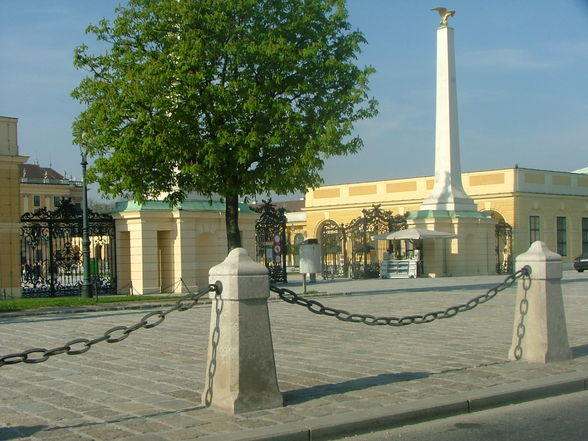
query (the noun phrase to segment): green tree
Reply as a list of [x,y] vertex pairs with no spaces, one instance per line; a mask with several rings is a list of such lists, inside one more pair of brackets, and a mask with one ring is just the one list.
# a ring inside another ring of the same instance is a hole
[[86,29],[107,46],[104,52],[91,54],[85,44],[75,49],[74,65],[89,72],[71,95],[86,107],[73,123],[75,142],[82,144],[94,161],[88,172],[89,181],[98,183],[102,194],[135,198],[140,203],[165,193],[170,205],[182,201],[191,190],[210,198],[219,195],[225,200],[228,250],[241,246],[238,223],[238,197],[274,192],[284,194],[318,186],[322,181],[319,174],[325,158],[357,152],[362,140],[352,134],[354,121],[376,115],[376,102],[367,96],[367,79],[374,70],[370,67],[359,68],[354,64],[364,38],[360,31],[351,29],[344,0],[128,0],[127,5],[117,8],[114,21],[102,20]]

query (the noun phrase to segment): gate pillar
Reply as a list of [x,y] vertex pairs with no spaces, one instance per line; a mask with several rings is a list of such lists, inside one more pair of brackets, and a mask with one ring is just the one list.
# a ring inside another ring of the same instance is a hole
[[530,247],[528,251],[518,256],[516,260],[516,267],[517,271],[527,265],[531,267],[530,279],[524,279],[518,283],[514,325],[512,343],[509,353],[509,360],[525,360],[538,363],[543,363],[571,359],[571,354],[568,339],[564,307],[561,288],[562,269],[561,256],[549,250],[544,242],[536,241]]
[[268,269],[252,260],[245,249],[238,248],[232,250],[224,261],[210,270],[209,275],[210,283],[222,282],[222,294],[210,293],[212,302],[205,388],[201,398],[204,405],[233,413],[238,413],[283,406],[283,399],[278,387],[267,302],[269,295]]
[[153,222],[149,223],[144,220],[140,220],[140,222],[131,225],[133,229],[130,230],[130,255],[131,260],[134,264],[130,266],[130,279],[133,284],[133,293],[138,291],[139,295],[161,293],[160,279],[159,256],[157,227]]

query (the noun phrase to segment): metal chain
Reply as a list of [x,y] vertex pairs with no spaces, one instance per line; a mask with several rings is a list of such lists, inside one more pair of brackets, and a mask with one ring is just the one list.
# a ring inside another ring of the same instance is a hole
[[443,319],[453,317],[459,313],[471,310],[481,304],[485,303],[493,298],[500,292],[512,286],[518,279],[529,276],[531,269],[529,266],[525,266],[515,273],[506,277],[504,281],[498,285],[490,289],[484,294],[478,296],[461,305],[454,306],[441,310],[427,313],[423,315],[411,315],[403,317],[377,317],[369,314],[351,313],[347,311],[326,306],[315,300],[305,298],[288,289],[281,288],[274,286],[270,287],[271,291],[277,293],[280,298],[290,304],[295,304],[306,307],[309,311],[318,314],[329,316],[345,322],[360,323],[373,326],[378,325],[401,326],[429,323],[437,319]]
[[529,306],[528,294],[530,287],[530,279],[525,279],[523,283],[524,295],[521,300],[519,307],[520,321],[516,328],[517,342],[513,352],[516,360],[521,360],[523,355],[523,350],[522,346],[524,335],[525,337],[526,329],[524,322],[525,316],[527,315]]
[[117,343],[125,339],[133,332],[142,328],[149,329],[156,327],[164,321],[167,315],[175,311],[186,311],[194,307],[197,303],[198,299],[210,292],[214,292],[218,294],[222,293],[222,284],[218,281],[195,293],[191,293],[187,286],[182,281],[189,294],[179,298],[173,306],[166,310],[153,311],[146,314],[135,324],[131,326],[116,326],[108,330],[101,336],[94,339],[81,338],[77,338],[70,341],[61,346],[52,349],[38,348],[34,348],[18,353],[10,354],[0,357],[0,367],[7,365],[21,363],[40,363],[48,360],[50,357],[61,354],[74,355],[82,354],[86,352],[94,345],[105,341],[108,343]]

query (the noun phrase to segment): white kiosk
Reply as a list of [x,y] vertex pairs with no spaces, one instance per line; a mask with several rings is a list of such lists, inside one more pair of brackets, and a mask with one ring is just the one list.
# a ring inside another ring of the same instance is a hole
[[[414,248],[410,259],[393,259],[385,253],[384,259],[381,263],[380,268],[380,278],[410,278],[419,276],[419,265],[422,265],[422,261],[423,257],[418,248]],[[371,240],[404,240],[411,241],[437,239],[451,239],[459,237],[453,233],[411,227],[406,229],[373,236]]]

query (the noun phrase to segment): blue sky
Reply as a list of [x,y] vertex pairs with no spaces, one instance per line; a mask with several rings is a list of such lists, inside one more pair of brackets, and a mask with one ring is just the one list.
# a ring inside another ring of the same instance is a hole
[[[372,65],[376,70],[370,81],[371,93],[379,102],[379,114],[376,118],[358,123],[356,129],[364,141],[364,149],[357,155],[331,159],[326,163],[323,175],[326,184],[434,175],[435,77],[436,30],[440,17],[430,8],[441,5],[457,11],[450,23],[455,30],[455,43],[462,171],[471,171],[518,166],[552,170],[571,171],[588,166],[588,0],[504,0],[484,1],[462,0],[348,0],[351,24],[364,32],[368,42],[359,58],[359,65]],[[71,123],[82,108],[69,95],[85,73],[73,69],[73,48],[83,43],[94,45],[93,37],[84,33],[86,26],[103,18],[112,18],[118,0],[0,0],[0,115],[19,118],[19,153],[68,175],[80,177],[79,149],[71,144]]]

